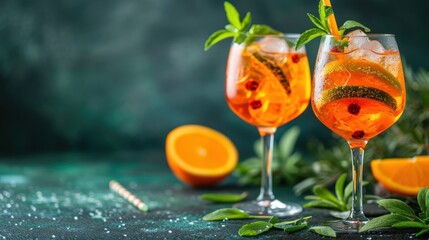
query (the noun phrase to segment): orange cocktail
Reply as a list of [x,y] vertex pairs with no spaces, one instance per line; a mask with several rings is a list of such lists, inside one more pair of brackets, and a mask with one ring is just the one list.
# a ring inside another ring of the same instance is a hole
[[308,60],[304,48],[295,51],[294,44],[300,35],[268,35],[263,36],[252,36],[246,41],[242,43],[232,43],[227,65],[225,91],[226,100],[232,111],[242,119],[257,128],[261,137],[263,148],[263,152],[261,176],[261,191],[256,201],[239,203],[235,207],[253,214],[264,215],[287,216],[294,215],[302,211],[302,207],[294,203],[284,203],[276,199],[272,191],[272,180],[271,171],[274,134],[277,128],[300,115],[307,107],[310,97],[310,74]]
[[[305,51],[295,52],[287,43],[275,42],[277,37],[271,37],[269,36],[248,46],[244,46],[244,44],[233,44],[231,48],[229,56],[225,90],[227,103],[235,114],[250,124],[259,127],[278,127],[292,120],[302,113],[306,108],[308,104],[310,96],[310,74],[308,61]],[[267,46],[264,50],[264,44],[270,44],[270,41],[282,46],[278,49]]]
[[353,190],[352,195],[352,208],[348,219],[338,223],[333,226],[336,230],[356,231],[368,221],[363,212],[362,196],[362,183],[364,150],[368,141],[394,124],[399,118],[404,110],[406,98],[406,93],[402,63],[394,35],[388,34],[365,34],[360,29],[343,36],[326,35],[322,37],[317,58],[312,89],[312,107],[315,114],[320,121],[335,133],[345,139],[348,143],[351,151],[352,161]]
[[[323,57],[319,57],[316,65],[314,89],[314,100],[312,104],[314,112],[321,122],[337,134],[347,140],[368,140],[385,130],[397,121],[404,109],[405,103],[405,92],[404,79],[401,61],[398,50],[391,50],[376,52],[370,49],[353,49],[349,51],[338,52],[333,49],[325,52]],[[370,59],[365,57],[370,55]]]

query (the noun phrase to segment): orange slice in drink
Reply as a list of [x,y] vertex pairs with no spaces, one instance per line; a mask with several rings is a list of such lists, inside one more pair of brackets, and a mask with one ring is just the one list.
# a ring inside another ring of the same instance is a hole
[[217,184],[231,173],[235,167],[238,161],[238,154],[235,145],[224,135],[217,131],[210,128],[198,125],[185,125],[173,129],[167,136],[165,149],[168,163],[175,176],[184,183],[193,186],[208,186]]
[[361,86],[340,86],[342,87],[337,87],[325,90],[322,93],[322,97],[320,103],[317,103],[321,106],[329,102],[337,100],[344,98],[365,98],[377,101],[382,102],[394,110],[398,109],[397,108],[397,101],[392,96],[385,92],[376,88]]
[[327,75],[335,73],[347,71],[351,72],[356,72],[368,75],[373,77],[379,80],[383,81],[390,86],[392,86],[396,91],[400,92],[402,91],[402,87],[400,83],[395,76],[379,64],[369,61],[361,59],[347,59],[341,60],[333,61],[327,64],[324,69],[324,75]]
[[414,158],[402,158],[380,159],[371,161],[371,168],[373,175],[378,182],[391,192],[411,196],[416,196],[421,188],[429,186],[429,156],[419,156]]
[[291,92],[290,84],[283,71],[280,67],[266,59],[261,55],[258,53],[256,52],[252,54],[253,57],[271,72],[276,79],[278,79],[279,82],[285,90],[287,94],[290,94]]

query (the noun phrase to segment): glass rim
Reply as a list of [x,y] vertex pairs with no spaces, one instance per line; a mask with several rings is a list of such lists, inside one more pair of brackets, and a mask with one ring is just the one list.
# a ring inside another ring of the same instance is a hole
[[344,37],[352,38],[369,37],[395,37],[395,34],[387,33],[366,33],[366,35],[362,36],[351,36],[343,35],[339,35],[327,34],[323,36],[327,37],[331,37],[329,38],[335,37],[339,37],[337,36]]

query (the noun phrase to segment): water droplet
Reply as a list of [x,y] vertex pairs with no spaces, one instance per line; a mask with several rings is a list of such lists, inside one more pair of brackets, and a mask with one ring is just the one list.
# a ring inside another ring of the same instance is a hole
[[76,216],[74,216],[74,220],[78,220],[78,217]]
[[171,229],[170,231],[169,229],[168,233],[172,233]]

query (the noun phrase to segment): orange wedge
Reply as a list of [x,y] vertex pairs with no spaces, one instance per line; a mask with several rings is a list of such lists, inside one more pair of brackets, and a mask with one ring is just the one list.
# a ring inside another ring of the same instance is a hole
[[371,161],[371,168],[373,175],[377,181],[387,189],[392,192],[404,195],[413,196],[417,196],[418,192],[421,188],[429,186],[429,156],[419,156],[412,158],[402,158],[380,159]]
[[184,183],[193,186],[209,186],[217,184],[230,174],[238,163],[238,154],[235,146],[228,137],[217,131],[210,128],[198,125],[184,125],[174,129],[167,135],[165,148],[167,160],[170,167],[177,178]]

